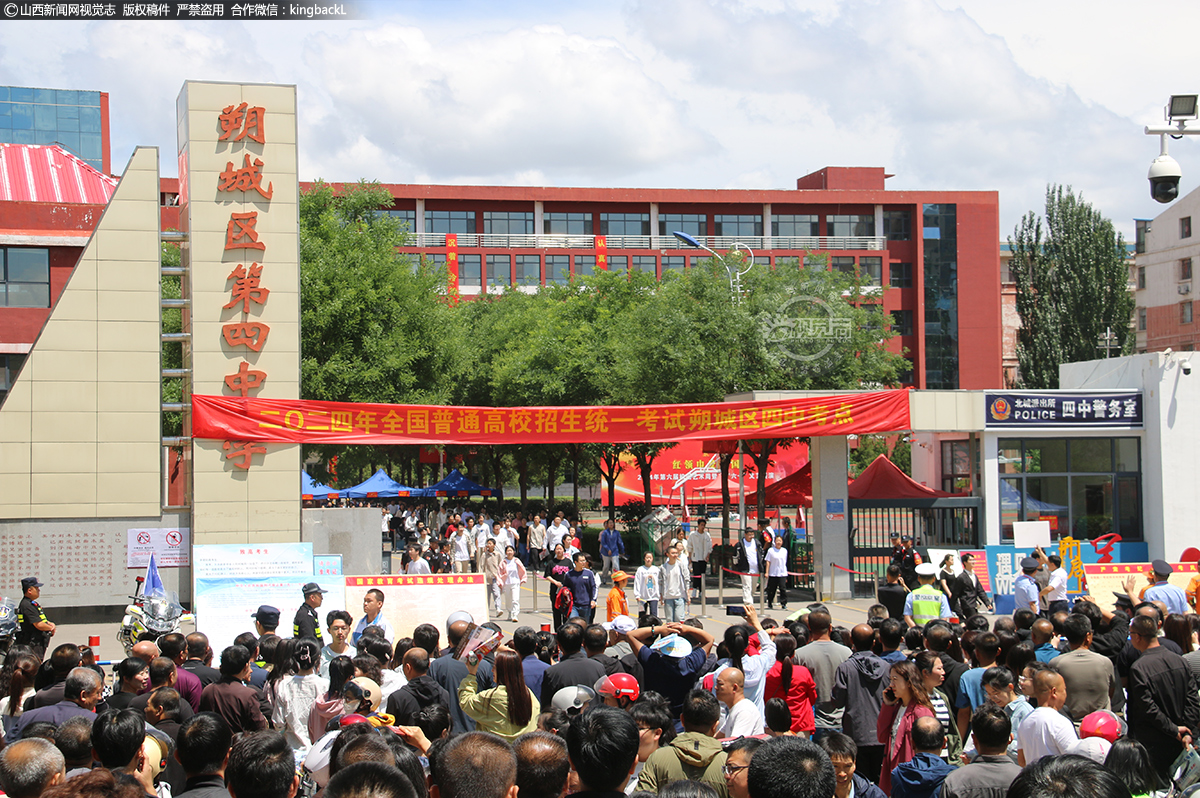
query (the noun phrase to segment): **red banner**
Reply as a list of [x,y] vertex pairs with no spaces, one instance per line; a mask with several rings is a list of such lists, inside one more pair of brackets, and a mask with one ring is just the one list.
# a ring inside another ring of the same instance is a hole
[[193,395],[193,438],[266,442],[350,444],[532,444],[582,442],[659,442],[713,439],[739,439],[858,434],[902,431],[910,428],[908,390],[902,389],[776,401],[636,406],[532,407],[466,407],[370,404]]

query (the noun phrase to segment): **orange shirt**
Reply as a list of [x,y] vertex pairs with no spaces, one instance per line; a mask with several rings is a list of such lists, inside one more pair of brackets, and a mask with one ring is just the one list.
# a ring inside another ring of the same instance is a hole
[[607,613],[609,622],[613,621],[618,615],[628,615],[628,603],[624,592],[619,586],[615,586],[609,591],[607,602]]
[[1200,575],[1192,577],[1186,589],[1187,602],[1192,606],[1193,611],[1200,611],[1200,609],[1197,609],[1200,596]]

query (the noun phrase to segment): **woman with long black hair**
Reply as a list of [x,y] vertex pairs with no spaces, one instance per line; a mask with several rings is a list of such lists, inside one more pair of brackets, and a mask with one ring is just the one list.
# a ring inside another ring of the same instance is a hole
[[464,713],[475,721],[477,730],[493,733],[510,742],[523,733],[536,729],[536,719],[540,711],[540,703],[525,683],[521,658],[519,654],[508,648],[499,648],[495,655],[494,676],[497,686],[479,693],[476,675],[478,663],[469,657],[465,660],[468,675],[458,686],[458,699]]
[[764,696],[765,702],[777,697],[784,700],[791,714],[791,732],[809,738],[815,730],[814,707],[818,700],[815,680],[807,667],[795,662],[794,655],[797,648],[796,638],[790,634],[780,634],[774,638],[776,649],[776,660],[766,674]]
[[881,770],[879,786],[885,793],[891,795],[891,772],[898,765],[911,760],[916,752],[912,737],[912,728],[919,717],[936,717],[917,665],[911,662],[893,663],[889,672],[889,687],[885,688],[883,705],[877,721],[877,738],[884,747],[884,758]]

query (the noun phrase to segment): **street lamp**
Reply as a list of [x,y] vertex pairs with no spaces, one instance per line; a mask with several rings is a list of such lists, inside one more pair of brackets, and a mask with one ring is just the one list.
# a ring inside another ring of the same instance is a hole
[[692,247],[702,249],[708,252],[724,265],[729,278],[731,292],[735,306],[740,304],[742,295],[741,286],[741,278],[754,267],[754,254],[752,249],[746,245],[736,241],[730,246],[730,250],[743,249],[749,254],[745,267],[740,270],[735,270],[715,251],[702,243],[692,235],[679,231],[674,231],[672,236]]

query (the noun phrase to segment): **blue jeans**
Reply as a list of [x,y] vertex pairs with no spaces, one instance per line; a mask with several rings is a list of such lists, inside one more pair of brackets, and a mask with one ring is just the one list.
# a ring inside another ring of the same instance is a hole
[[665,605],[665,610],[666,616],[663,621],[670,622],[680,622],[684,620],[686,616],[686,600],[683,598],[668,598],[663,600]]

